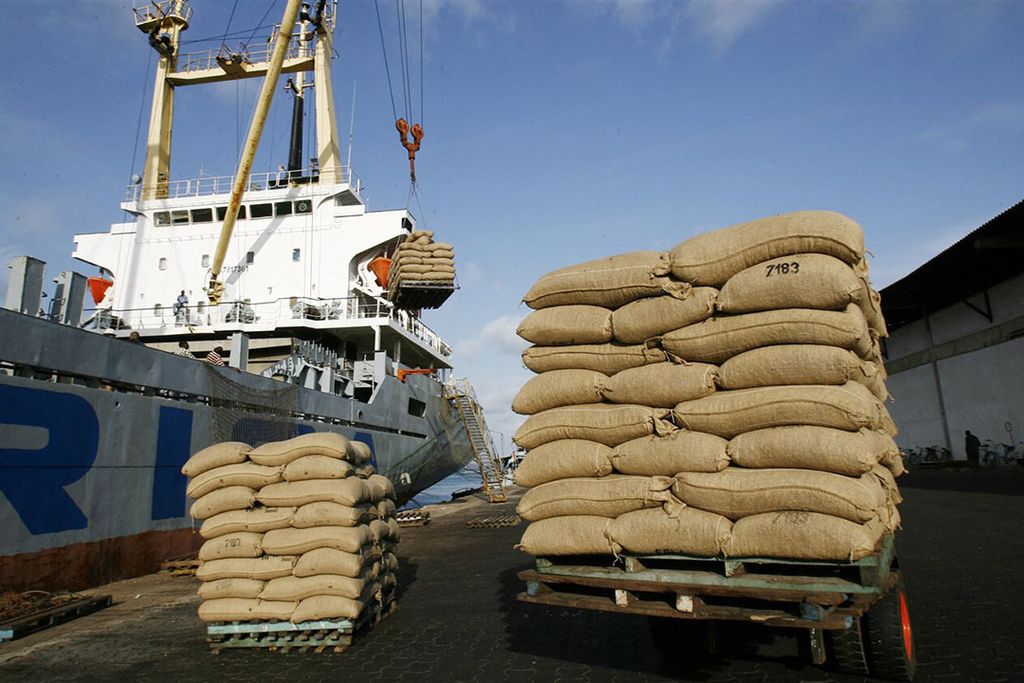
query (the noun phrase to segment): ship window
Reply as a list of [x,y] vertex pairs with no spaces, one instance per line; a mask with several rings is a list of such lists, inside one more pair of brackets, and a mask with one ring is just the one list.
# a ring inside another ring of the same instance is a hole
[[286,216],[292,214],[292,204],[289,200],[285,202],[279,202],[275,204],[275,216]]
[[249,251],[246,255],[246,264],[253,264],[254,262],[254,257],[255,255],[253,251]]
[[171,212],[171,221],[173,225],[185,225],[189,223],[189,212],[186,210],[175,210]]
[[312,209],[312,204],[310,200],[299,200],[294,203],[294,214],[307,214],[311,213]]
[[159,270],[166,270],[167,266],[167,258],[162,256],[159,260],[158,264]]
[[[227,212],[227,206],[222,206],[216,208],[217,221],[222,221],[225,219]],[[242,220],[246,219],[246,209],[244,205],[240,205],[238,210],[237,219]]]
[[267,218],[273,216],[273,208],[271,204],[255,204],[250,206],[250,214],[252,218]]
[[292,262],[299,262],[301,259],[301,249],[295,248],[292,252]]
[[166,211],[162,211],[154,213],[154,222],[156,226],[161,227],[170,225],[170,212]]
[[210,267],[210,257],[207,253],[201,256],[201,267],[206,268]]
[[192,223],[205,223],[213,221],[213,210],[210,208],[204,208],[202,209],[195,209],[191,211],[191,219]]
[[422,417],[425,415],[426,403],[414,398],[409,398],[408,403],[408,414],[418,417]]

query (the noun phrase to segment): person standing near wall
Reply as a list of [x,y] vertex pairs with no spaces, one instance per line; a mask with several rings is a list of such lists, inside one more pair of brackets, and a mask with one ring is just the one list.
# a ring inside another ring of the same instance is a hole
[[965,432],[965,447],[968,462],[973,466],[978,466],[979,464],[980,440],[967,429]]

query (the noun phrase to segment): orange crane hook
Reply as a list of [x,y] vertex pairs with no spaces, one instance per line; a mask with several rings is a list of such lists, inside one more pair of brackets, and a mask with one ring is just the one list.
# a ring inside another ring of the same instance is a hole
[[[412,182],[416,183],[415,164],[415,158],[416,152],[420,149],[422,140],[424,136],[424,132],[422,128],[419,124],[412,124],[411,130],[407,121],[403,118],[399,118],[396,122],[395,126],[399,133],[402,144],[408,152],[408,156],[410,163],[410,174]],[[412,132],[413,142],[408,141],[408,134]]]

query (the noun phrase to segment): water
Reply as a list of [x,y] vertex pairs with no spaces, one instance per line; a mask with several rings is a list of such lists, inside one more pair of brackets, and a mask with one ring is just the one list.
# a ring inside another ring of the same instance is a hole
[[413,509],[428,505],[448,502],[452,500],[452,495],[463,491],[481,489],[482,481],[479,467],[475,462],[471,462],[455,473],[413,497],[402,509]]

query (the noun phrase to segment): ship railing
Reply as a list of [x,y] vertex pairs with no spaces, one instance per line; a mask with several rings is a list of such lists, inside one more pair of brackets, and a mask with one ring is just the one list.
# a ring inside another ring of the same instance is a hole
[[166,17],[179,18],[187,24],[191,21],[193,10],[189,3],[178,0],[151,0],[132,8],[136,25],[141,28],[145,27],[148,31],[150,26]]
[[[186,197],[195,197],[219,194],[228,194],[232,191],[235,175],[209,176],[204,175],[194,178],[162,181],[155,188],[135,183],[126,187],[125,201],[138,201],[149,190],[156,190],[155,195],[161,199],[172,199]],[[318,181],[323,174],[318,168],[293,171],[280,171],[251,173],[245,191],[251,192],[292,187]],[[361,182],[348,165],[341,165],[340,170],[341,175],[336,182],[348,184],[358,196],[361,191]]]
[[91,309],[87,311],[88,328],[103,330],[137,330],[144,333],[173,334],[187,333],[199,328],[232,325],[244,331],[247,326],[282,328],[305,323],[320,327],[317,323],[386,319],[391,320],[443,357],[448,358],[452,356],[452,347],[420,320],[403,310],[395,309],[390,303],[375,297],[358,296],[327,299],[303,297],[284,297],[272,301],[254,302],[247,300],[223,302],[215,306],[203,303],[181,307],[157,305],[151,308],[119,309]]

